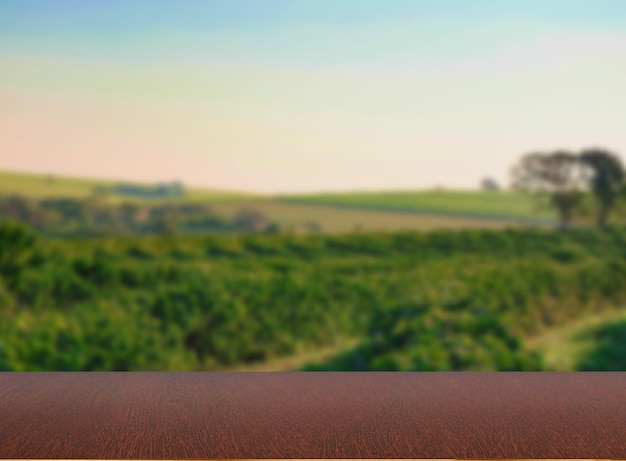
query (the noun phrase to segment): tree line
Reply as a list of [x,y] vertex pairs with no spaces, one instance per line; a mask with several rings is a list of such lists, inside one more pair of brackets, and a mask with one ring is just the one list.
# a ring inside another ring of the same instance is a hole
[[231,217],[223,216],[216,213],[210,205],[203,203],[180,203],[140,204],[128,202],[119,204],[114,204],[92,199],[54,198],[32,199],[15,195],[0,196],[0,221],[11,219],[23,222],[43,235],[59,237],[86,236],[101,236],[121,234],[155,235],[159,234],[212,232],[217,233],[248,232],[278,232],[278,225],[262,213],[250,208],[241,208]]
[[181,198],[187,194],[184,185],[180,182],[176,181],[171,183],[159,183],[153,186],[120,182],[110,186],[99,185],[94,187],[93,191],[95,195],[106,195],[110,194],[148,199]]

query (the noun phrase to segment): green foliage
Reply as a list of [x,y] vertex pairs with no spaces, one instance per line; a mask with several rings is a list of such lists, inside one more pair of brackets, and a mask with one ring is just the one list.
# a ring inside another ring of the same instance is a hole
[[584,191],[588,182],[588,169],[582,164],[578,155],[569,151],[558,150],[551,152],[534,152],[524,155],[511,171],[512,181],[514,189],[531,193],[542,202],[547,198],[550,206],[556,210],[559,216],[560,226],[563,230],[570,227],[576,210],[584,201],[585,195]]
[[626,320],[605,325],[588,332],[584,332],[578,335],[579,340],[591,339],[597,346],[582,357],[576,367],[576,371],[622,371],[626,369]]
[[564,244],[557,247],[550,252],[550,254],[556,261],[564,263],[570,263],[581,260],[585,257],[585,252],[580,246],[576,245],[569,243],[571,244]]
[[291,354],[303,347],[331,346],[338,339],[360,338],[359,344],[323,363],[311,364],[304,369],[340,370],[542,370],[541,358],[525,350],[525,339],[531,334],[607,304],[621,305],[626,299],[626,232],[614,227],[602,232],[591,229],[574,229],[567,233],[533,229],[511,229],[504,231],[456,231],[342,234],[329,236],[245,235],[166,237],[120,237],[56,240],[38,237],[22,225],[6,222],[0,225],[0,370],[217,370]]
[[592,172],[592,176],[590,182],[590,188],[592,192],[597,200],[599,207],[597,221],[599,228],[605,227],[609,212],[614,208],[616,200],[620,197],[621,190],[624,186],[626,178],[626,172],[619,156],[605,149],[597,148],[584,149],[580,154],[580,159],[582,163],[590,167]]
[[13,221],[0,222],[0,275],[4,281],[3,285],[10,289],[15,287],[22,275],[23,271],[26,266],[32,266],[34,262],[41,262],[41,256],[37,250],[37,245],[38,237],[25,225],[21,223]]

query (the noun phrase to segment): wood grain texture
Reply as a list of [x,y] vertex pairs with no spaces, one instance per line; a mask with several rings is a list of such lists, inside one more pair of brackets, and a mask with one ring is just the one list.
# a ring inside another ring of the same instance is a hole
[[0,458],[165,459],[266,458],[464,458],[483,459],[506,458],[581,458],[626,459],[626,373],[189,373],[71,373],[67,372],[9,373],[0,373]]

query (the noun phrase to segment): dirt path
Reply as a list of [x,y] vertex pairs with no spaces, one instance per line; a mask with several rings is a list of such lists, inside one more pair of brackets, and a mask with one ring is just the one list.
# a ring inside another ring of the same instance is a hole
[[527,340],[526,344],[529,349],[539,352],[543,356],[546,367],[552,371],[575,371],[576,364],[581,356],[590,351],[596,346],[591,339],[581,339],[577,337],[586,331],[592,330],[604,324],[626,321],[626,308],[612,309],[599,313],[589,314],[544,332]]
[[[626,320],[626,309],[611,308],[599,313],[592,313],[545,331],[538,335],[527,339],[526,344],[528,349],[539,352],[543,356],[546,367],[552,371],[574,371],[576,364],[580,357],[596,346],[591,339],[582,339],[578,337],[582,333],[592,330],[602,325]],[[333,345],[319,348],[302,348],[288,356],[271,358],[266,361],[248,365],[244,364],[220,370],[218,371],[273,372],[296,371],[310,362],[323,362],[348,349],[355,347],[359,343],[360,338],[352,338],[339,341]]]
[[221,371],[271,372],[277,372],[296,371],[303,366],[311,362],[322,362],[345,350],[356,346],[360,339],[358,338],[351,338],[342,340],[333,345],[319,348],[302,348],[292,355],[281,357],[272,358],[266,361],[249,365],[239,365],[231,368],[220,370]]

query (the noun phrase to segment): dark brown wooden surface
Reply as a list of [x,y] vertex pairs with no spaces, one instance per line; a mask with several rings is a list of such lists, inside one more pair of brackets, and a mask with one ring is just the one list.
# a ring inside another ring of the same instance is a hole
[[626,373],[167,373],[4,373],[0,373],[0,458],[179,459],[242,458],[626,458]]

